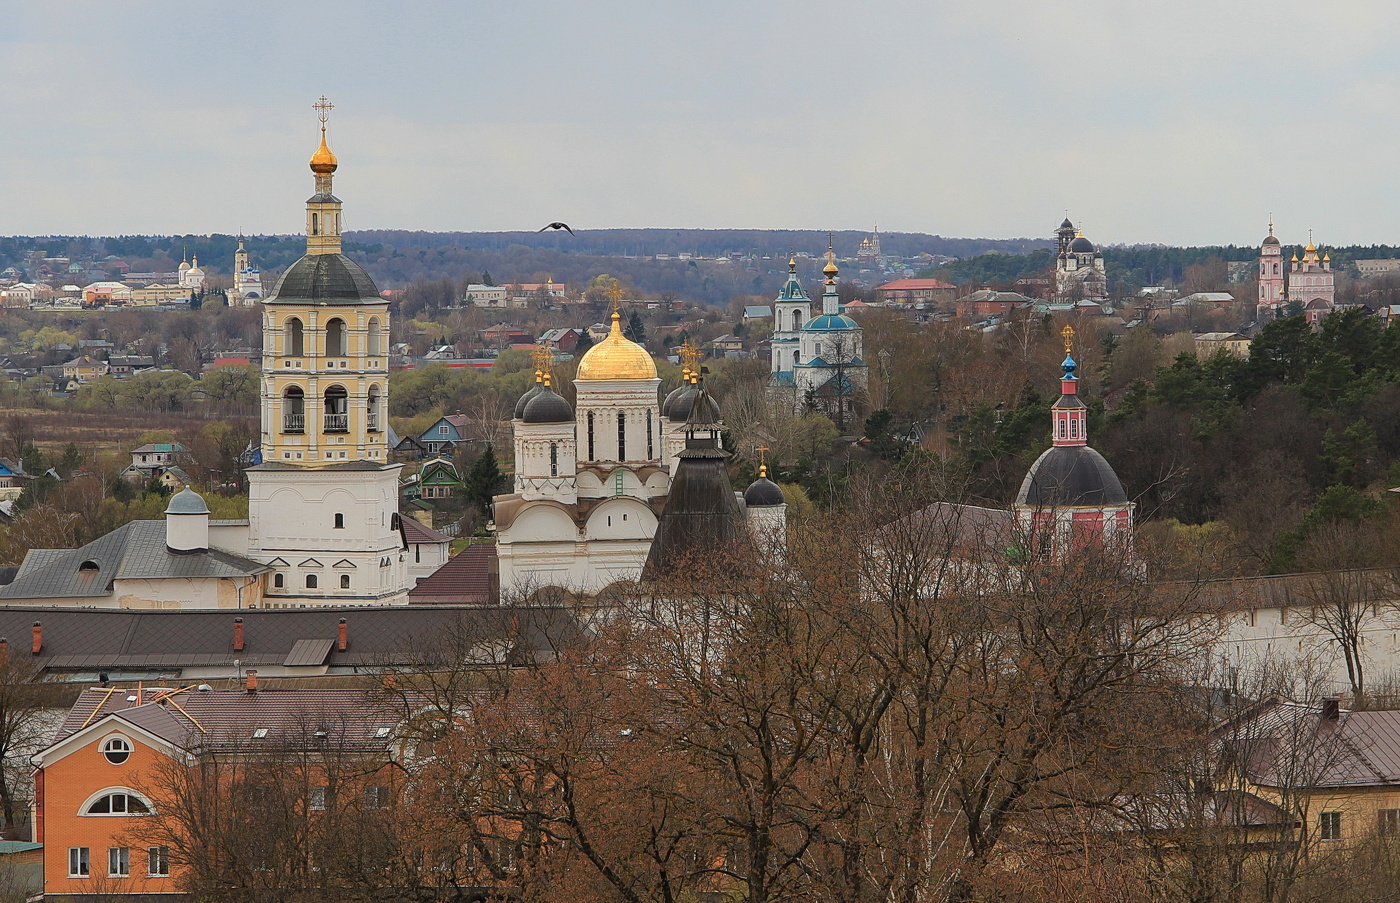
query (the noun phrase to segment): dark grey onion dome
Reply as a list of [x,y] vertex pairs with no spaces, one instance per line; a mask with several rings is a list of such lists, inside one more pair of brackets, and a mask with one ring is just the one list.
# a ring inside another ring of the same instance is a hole
[[264,303],[274,304],[278,302],[347,303],[384,303],[373,281],[365,270],[343,254],[306,254],[283,273],[271,295]]
[[541,392],[527,403],[522,413],[522,420],[526,423],[565,423],[574,421],[574,412],[569,403],[548,386],[541,386]]
[[544,388],[542,382],[537,382],[525,393],[523,394],[517,402],[514,409],[514,418],[518,420],[523,418],[525,409],[529,402],[543,391]]
[[1279,241],[1272,233],[1263,240],[1262,244],[1266,246],[1276,246],[1280,244]]
[[1076,253],[1091,253],[1095,251],[1095,247],[1091,241],[1081,235],[1075,238],[1070,247],[1070,251]]
[[198,514],[208,515],[210,512],[204,499],[188,486],[172,497],[165,512],[167,514]]
[[[696,384],[691,384],[688,391],[673,402],[668,415],[669,420],[676,423],[685,422],[692,422],[697,400],[702,397],[702,393]],[[702,419],[695,422],[706,423],[720,423],[720,415],[718,403],[707,393],[703,393],[704,398]]]
[[1059,227],[1060,230],[1073,230],[1074,227],[1071,221],[1066,217]]
[[785,498],[780,487],[765,476],[761,476],[745,490],[744,498],[746,505],[751,508],[756,507],[773,507],[785,504]]
[[688,380],[685,380],[668,394],[663,401],[661,407],[661,416],[669,419],[672,405],[692,387]]
[[1016,506],[1038,508],[1075,507],[1096,507],[1126,505],[1128,500],[1118,477],[1104,457],[1090,446],[1057,446],[1049,449],[1038,458],[1024,479],[1016,500]]

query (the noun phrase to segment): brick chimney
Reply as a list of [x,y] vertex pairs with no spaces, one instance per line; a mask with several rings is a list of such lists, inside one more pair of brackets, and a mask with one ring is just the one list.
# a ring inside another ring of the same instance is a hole
[[347,619],[343,617],[339,619],[337,649],[342,652],[346,651],[348,646],[348,630]]
[[9,644],[7,638],[0,638],[0,660],[7,659],[9,652]]
[[246,670],[246,692],[250,694],[254,694],[258,692],[257,683],[257,671],[253,669]]
[[41,622],[37,621],[33,623],[32,632],[32,654],[37,655],[42,651],[43,646]]
[[234,626],[233,647],[234,651],[243,651],[245,647],[243,618],[239,617],[234,619]]
[[1340,713],[1340,697],[1327,697],[1322,700],[1321,713],[1322,720],[1327,721],[1338,721]]

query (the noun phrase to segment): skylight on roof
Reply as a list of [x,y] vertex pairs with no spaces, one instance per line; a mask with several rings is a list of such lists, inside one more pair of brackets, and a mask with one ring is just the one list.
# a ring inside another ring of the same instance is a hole
[[268,728],[258,728],[254,730],[252,737],[255,739],[263,739],[267,737],[268,733]]
[[375,738],[385,738],[391,733],[391,727],[378,727],[375,733]]

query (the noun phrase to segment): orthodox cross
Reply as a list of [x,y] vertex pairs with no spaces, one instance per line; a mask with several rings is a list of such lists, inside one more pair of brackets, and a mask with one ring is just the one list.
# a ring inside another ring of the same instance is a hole
[[764,445],[759,445],[756,449],[760,455],[760,464],[759,473],[760,477],[766,477],[766,452],[770,450],[768,446]]
[[322,130],[324,133],[328,117],[329,111],[335,107],[323,94],[317,102],[312,105],[317,112],[318,117],[321,123]]
[[1075,331],[1072,326],[1067,324],[1061,332],[1064,342],[1065,351],[1068,356],[1071,352]]
[[610,286],[605,293],[611,300],[613,312],[614,316],[620,316],[619,312],[620,308],[620,300],[623,294],[620,283],[617,279],[613,279]]

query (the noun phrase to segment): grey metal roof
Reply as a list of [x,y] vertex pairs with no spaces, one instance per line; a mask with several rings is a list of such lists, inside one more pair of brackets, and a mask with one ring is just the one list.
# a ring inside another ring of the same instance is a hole
[[1032,466],[1023,481],[1017,497],[1016,505],[1036,507],[1123,505],[1129,501],[1116,474],[1100,453],[1088,446],[1056,446],[1045,451]]
[[522,420],[526,423],[565,423],[574,421],[574,412],[569,403],[549,387],[544,387],[542,391],[528,401],[522,413]]
[[210,513],[204,498],[187,485],[183,490],[172,497],[166,510],[165,514],[202,514],[206,515]]
[[302,257],[284,272],[270,296],[264,300],[264,304],[311,302],[337,304],[370,303],[381,304],[383,300],[372,279],[364,269],[343,254],[309,254]]
[[283,666],[319,666],[323,665],[335,641],[327,638],[319,639],[301,639],[297,640],[283,662]]
[[165,521],[133,521],[75,550],[31,550],[14,580],[0,589],[0,600],[36,600],[110,595],[116,579],[219,578],[245,577],[266,571],[268,566],[235,554],[215,549],[176,554],[166,547]]
[[[513,608],[442,605],[353,608],[209,610],[87,609],[0,605],[0,637],[9,638],[13,649],[28,649],[32,625],[41,622],[43,648],[35,663],[50,671],[155,670],[178,672],[181,668],[229,665],[238,660],[243,668],[283,665],[299,639],[332,641],[338,637],[340,618],[347,619],[347,650],[332,647],[324,661],[329,667],[356,668],[415,667],[433,658],[435,648],[447,642],[460,650],[477,644],[507,651],[508,661],[535,660],[577,641],[587,631],[570,610],[548,607]],[[233,648],[235,617],[244,621],[244,648]]]

